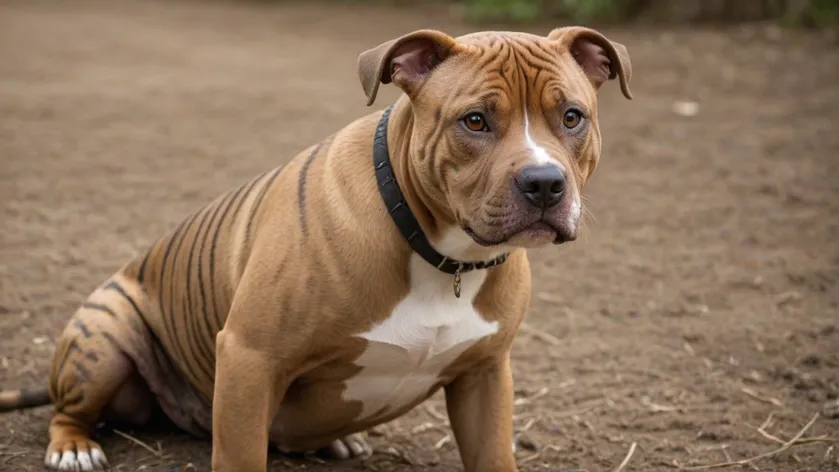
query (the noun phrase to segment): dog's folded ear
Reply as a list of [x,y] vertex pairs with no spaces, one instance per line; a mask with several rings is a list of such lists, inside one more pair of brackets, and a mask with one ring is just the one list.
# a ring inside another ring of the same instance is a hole
[[629,87],[632,71],[631,63],[627,49],[624,45],[609,40],[602,34],[592,29],[578,26],[553,29],[547,37],[561,44],[561,53],[569,52],[591,81],[596,90],[605,82],[619,76],[621,90],[626,98],[633,99]]
[[428,73],[453,53],[457,44],[454,38],[435,30],[418,30],[382,44],[359,55],[358,62],[358,73],[365,93],[368,99],[368,107],[374,103],[380,83],[387,84],[393,82],[410,96],[415,92]]

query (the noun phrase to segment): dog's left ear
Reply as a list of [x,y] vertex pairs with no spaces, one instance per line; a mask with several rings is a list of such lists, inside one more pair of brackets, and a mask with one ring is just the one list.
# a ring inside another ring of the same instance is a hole
[[633,99],[629,87],[632,71],[631,63],[627,49],[623,44],[610,41],[602,34],[590,28],[575,26],[554,29],[548,36],[549,39],[559,42],[562,48],[567,48],[560,52],[569,52],[591,81],[595,89],[599,89],[602,84],[619,76],[622,93],[628,99]]
[[419,30],[382,44],[374,48],[361,53],[358,59],[358,73],[365,93],[368,99],[368,107],[374,103],[380,83],[387,84],[393,82],[410,96],[416,91],[429,72],[452,54],[457,44],[454,38],[435,30]]

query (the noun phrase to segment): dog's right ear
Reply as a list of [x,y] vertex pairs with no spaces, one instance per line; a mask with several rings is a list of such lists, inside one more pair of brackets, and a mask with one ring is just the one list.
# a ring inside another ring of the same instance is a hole
[[359,55],[358,62],[358,71],[362,86],[368,99],[367,106],[373,105],[380,84],[387,84],[392,82],[403,90],[411,98],[429,72],[454,53],[457,46],[456,40],[442,32],[434,30],[419,30],[382,44]]

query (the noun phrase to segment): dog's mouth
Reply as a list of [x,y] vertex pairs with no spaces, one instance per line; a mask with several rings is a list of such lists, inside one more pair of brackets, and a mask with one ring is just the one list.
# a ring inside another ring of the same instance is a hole
[[519,227],[505,233],[498,237],[492,238],[481,236],[468,225],[463,226],[464,232],[474,241],[479,245],[485,247],[489,247],[498,246],[507,243],[515,237],[519,236],[530,240],[543,241],[552,240],[553,244],[557,245],[574,240],[562,228],[558,228],[541,218],[533,222],[519,226]]
[[492,241],[485,239],[477,234],[477,233],[468,226],[464,226],[463,229],[466,234],[474,241],[479,245],[485,247],[489,247],[496,246],[502,244],[506,241],[506,238],[500,240]]

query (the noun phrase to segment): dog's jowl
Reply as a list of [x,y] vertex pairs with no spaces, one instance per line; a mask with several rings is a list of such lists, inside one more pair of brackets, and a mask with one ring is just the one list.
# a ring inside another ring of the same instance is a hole
[[580,232],[584,187],[599,163],[601,147],[597,100],[597,89],[614,78],[628,99],[631,67],[626,49],[587,27],[565,27],[543,36],[505,32],[482,32],[454,38],[435,30],[416,31],[361,53],[357,70],[368,105],[374,104],[380,84],[394,84],[404,92],[396,102],[359,119],[304,150],[286,165],[255,177],[204,206],[97,287],[69,321],[57,345],[47,389],[0,393],[0,410],[54,403],[45,465],[62,470],[91,470],[107,466],[106,452],[90,437],[96,423],[113,420],[145,424],[158,409],[182,429],[212,439],[212,468],[219,472],[265,471],[269,443],[285,451],[322,451],[340,460],[372,453],[361,432],[404,414],[442,388],[453,433],[466,472],[515,471],[512,423],[513,387],[510,366],[511,344],[530,303],[531,281],[526,249],[574,241]]

